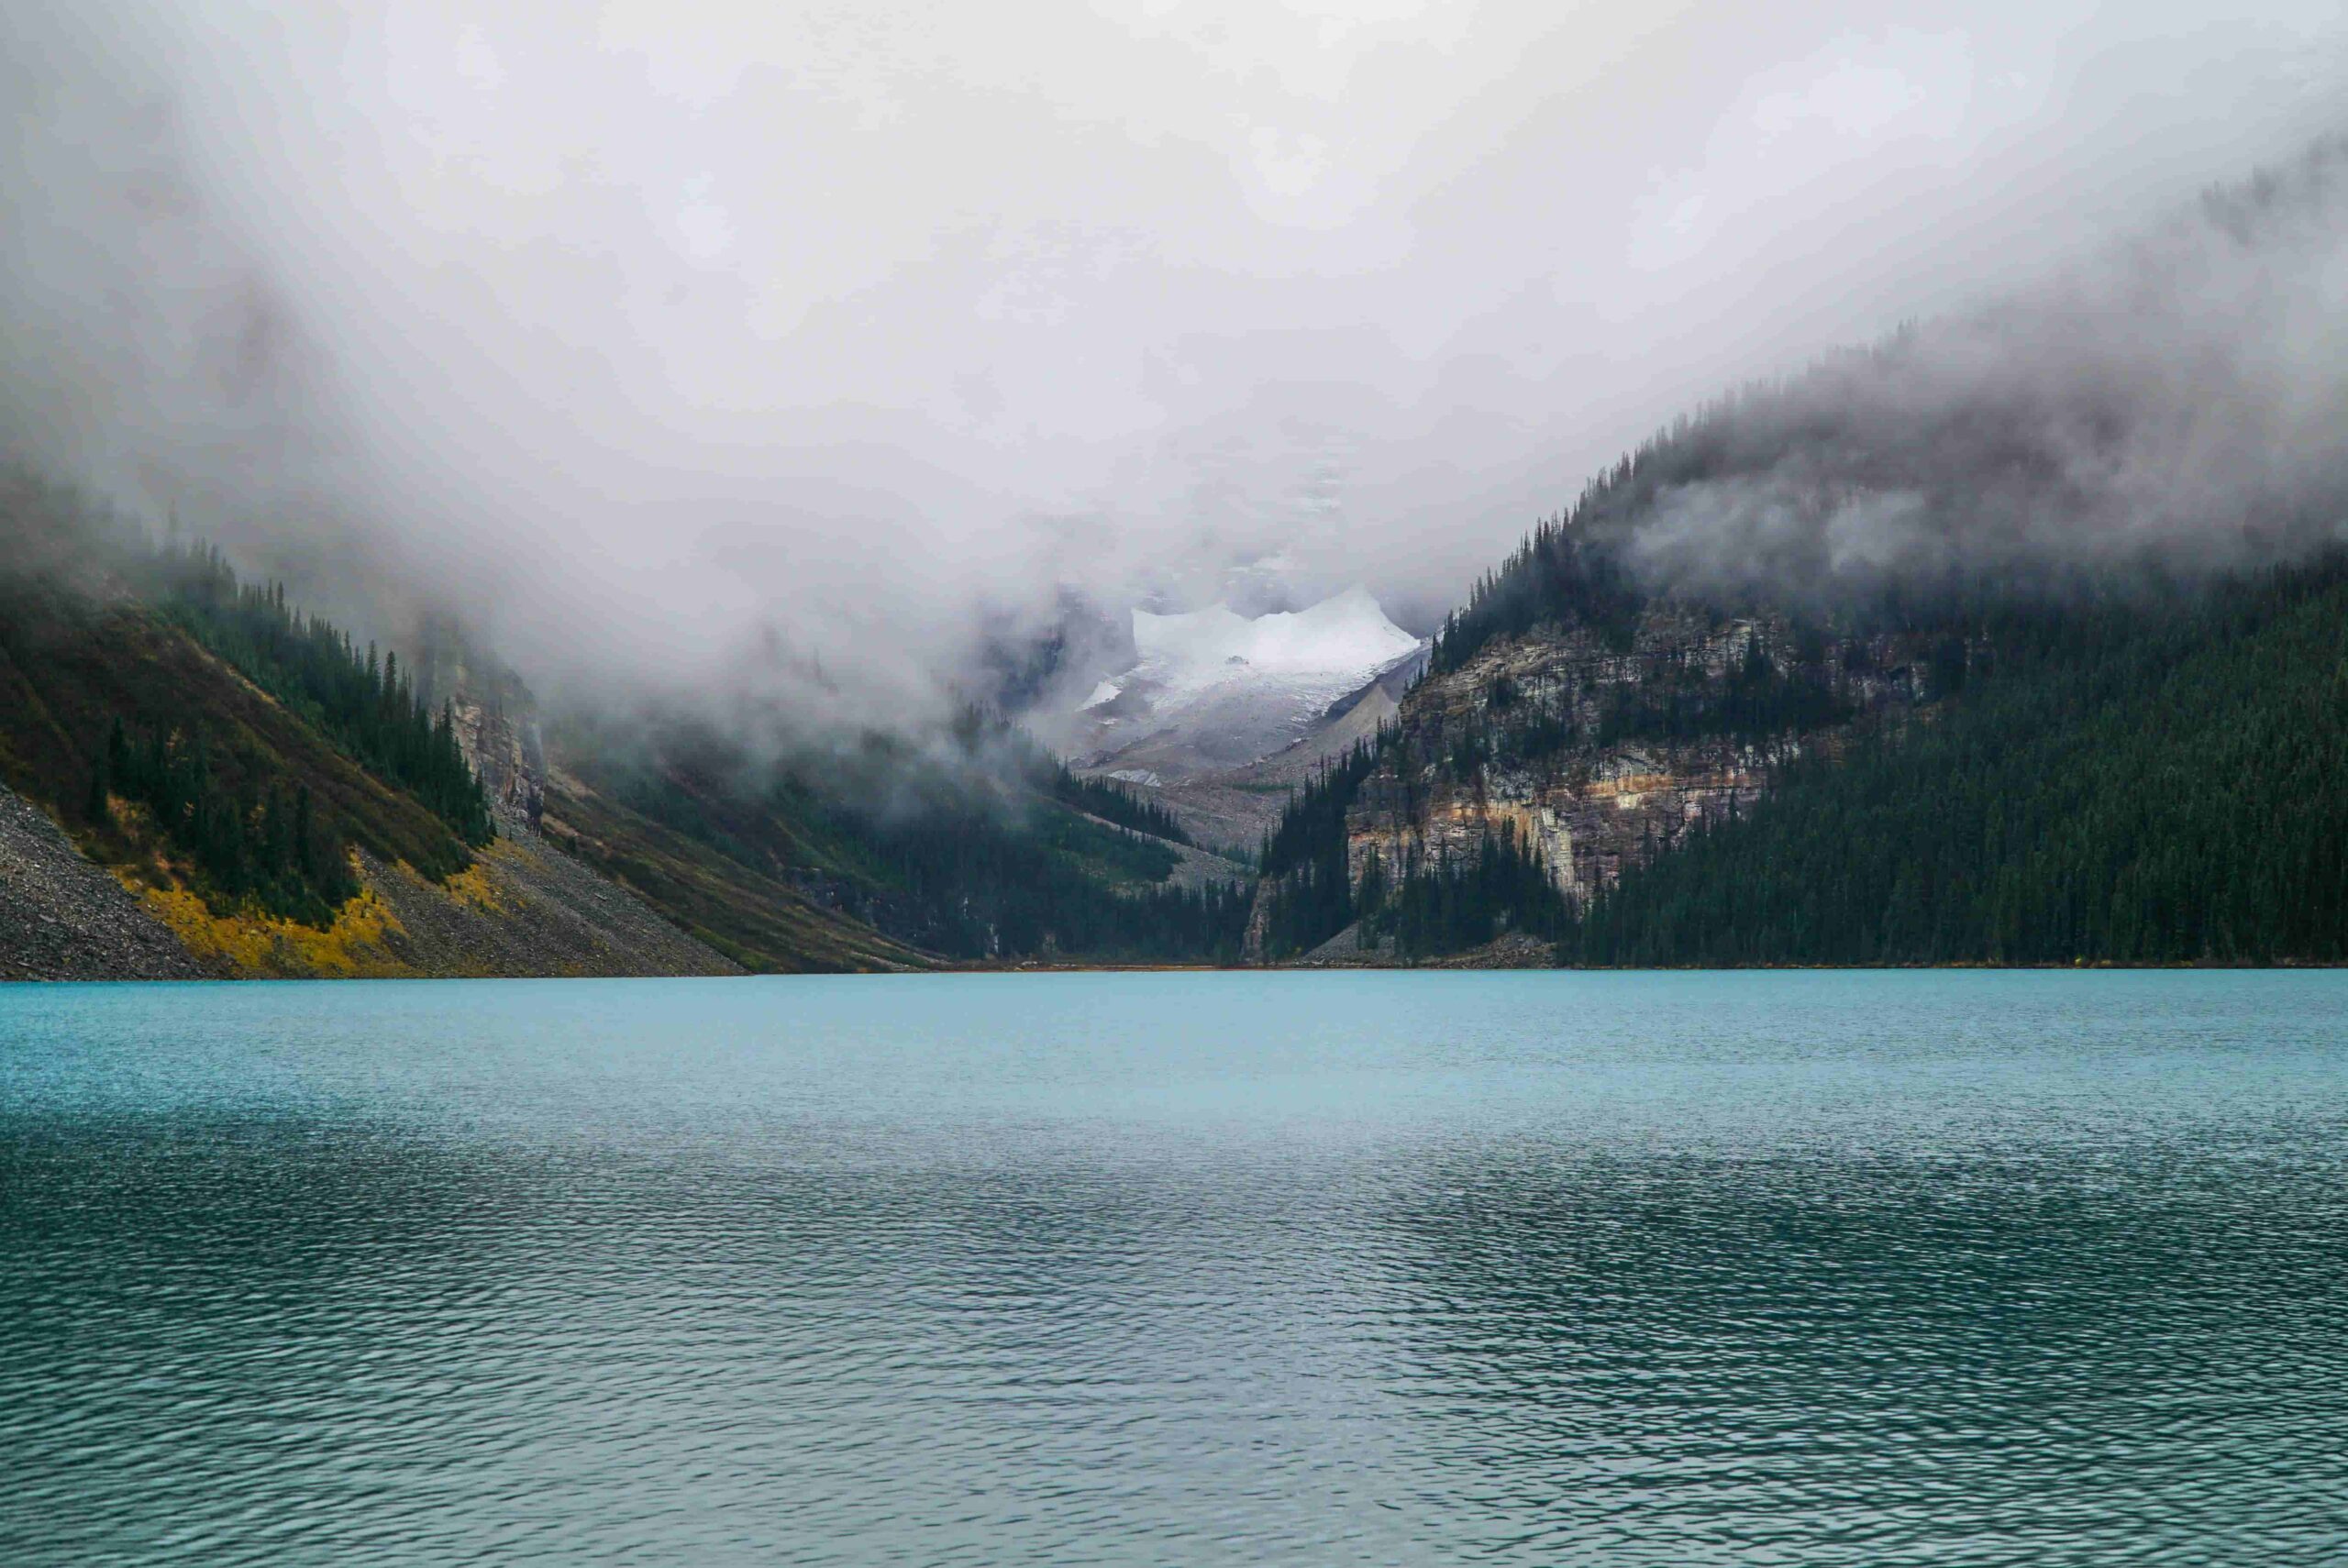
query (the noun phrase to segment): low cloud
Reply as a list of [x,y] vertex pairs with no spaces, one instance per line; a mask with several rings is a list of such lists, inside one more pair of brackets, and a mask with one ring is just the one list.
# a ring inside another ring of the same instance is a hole
[[2036,536],[2077,491],[2096,513],[2224,558],[2223,540],[2184,525],[2259,483],[2296,505],[2337,416],[2321,249],[2185,243],[2123,269],[2085,260],[2194,188],[2306,141],[2340,101],[2342,27],[2332,6],[2286,5],[2248,24],[2218,9],[1946,4],[1890,30],[1858,3],[1591,15],[1544,6],[1040,5],[1017,27],[981,8],[869,3],[271,6],[239,0],[95,0],[0,19],[0,80],[17,119],[0,163],[12,242],[0,267],[0,444],[156,522],[172,512],[341,615],[393,635],[426,608],[454,609],[543,684],[641,697],[696,690],[784,716],[936,717],[1001,649],[1134,604],[1298,603],[1358,580],[1422,630],[1525,527],[1642,431],[1712,389],[2053,272],[2031,308],[1956,317],[1920,337],[1907,370],[1857,364],[1810,384],[1861,454],[2013,398],[2032,414],[1982,439],[2054,477],[1973,476],[2018,504],[1951,523],[1952,479],[1982,456],[1958,440],[1916,472],[1779,449],[1675,491],[1643,537],[1656,572],[1878,573],[1935,549],[1950,526]]
[[2246,182],[2217,192],[2144,236],[1990,304],[1915,326],[1873,351],[1840,355],[1784,387],[1759,390],[1715,412],[1654,458],[1654,503],[1626,522],[1628,557],[1655,586],[1802,598],[1882,587],[1999,583],[2042,587],[2118,570],[2183,580],[2295,558],[2348,536],[2348,142],[2333,141]]

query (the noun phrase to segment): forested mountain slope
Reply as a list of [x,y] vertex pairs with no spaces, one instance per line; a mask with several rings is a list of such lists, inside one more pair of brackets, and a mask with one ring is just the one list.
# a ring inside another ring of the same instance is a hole
[[785,923],[792,908],[811,907],[849,919],[885,946],[959,964],[1079,959],[1103,962],[1228,962],[1236,960],[1247,901],[1235,865],[1224,881],[1174,875],[1182,859],[1202,860],[1165,813],[1114,784],[1077,778],[1002,721],[974,712],[926,745],[875,732],[848,751],[765,756],[705,722],[570,723],[553,733],[543,829],[551,839],[671,911],[710,943],[753,967],[775,967],[799,938]]
[[[559,726],[551,767],[526,690],[493,659],[437,635],[418,659],[366,645],[287,602],[281,588],[246,583],[208,547],[154,544],[70,493],[17,471],[0,492],[0,781],[39,806],[85,857],[115,874],[206,972],[222,975],[678,973],[893,968],[1047,958],[1192,961],[1235,957],[1246,905],[1237,867],[1218,880],[1169,817],[1118,785],[1079,779],[1002,724],[979,714],[928,745],[874,734],[845,755],[757,756],[704,723],[601,717]],[[29,951],[37,927],[65,930],[101,904],[32,894],[65,883],[27,872],[19,931],[0,930],[0,948]],[[96,937],[91,926],[72,960],[13,966],[25,973],[82,974]]]
[[1570,632],[1500,640],[1412,694],[1401,723],[1301,796],[1268,851],[1256,936],[1266,957],[1301,955],[1357,921],[1396,957],[1456,953],[1513,929],[1556,940],[1563,961],[1606,965],[2342,961],[2348,958],[2348,561],[2330,556],[2192,591],[2033,605],[1901,631],[1830,634],[1780,622],[1685,620],[1651,609],[1621,655]]
[[1700,825],[1674,854],[1654,857],[1595,900],[1563,933],[1570,959],[1611,965],[2348,961],[2348,560],[2338,558],[2223,587],[2191,605],[2099,605],[2001,629],[1994,668],[1942,713],[1876,735],[1839,763],[1807,760],[1787,768],[1755,809]]
[[[41,808],[48,833],[27,822],[5,871],[7,972],[38,977],[730,972],[735,966],[620,889],[524,838],[499,837],[444,707],[426,706],[394,657],[356,647],[335,627],[287,607],[281,591],[240,584],[209,549],[152,547],[70,494],[17,471],[0,485],[0,777],[18,817]],[[68,852],[133,895],[127,916],[55,856]],[[159,966],[148,930],[181,955]]]
[[1265,846],[1252,945],[1271,960],[1309,952],[1359,919],[1393,956],[1425,956],[1477,945],[1509,929],[1555,935],[1572,911],[1705,821],[1755,805],[1774,770],[1803,756],[1837,754],[1861,734],[1946,700],[1966,679],[1969,645],[1960,630],[1934,622],[1830,626],[1782,614],[1744,614],[1659,598],[1617,626],[1572,622],[1489,644],[1463,664],[1423,679],[1379,735],[1303,790]]
[[[1511,937],[1511,954],[1600,963],[2333,961],[2342,958],[2341,548],[2348,540],[2348,370],[2337,284],[2348,248],[2348,145],[2328,144],[2066,277],[1729,398],[1641,446],[1472,591],[1399,706],[1348,709],[1374,734],[1305,781],[1263,844],[1252,897],[1156,804],[1109,779],[1079,779],[990,712],[884,729],[747,722],[792,709],[790,690],[671,692],[641,708],[538,717],[496,662],[426,636],[421,657],[362,645],[198,547],[161,547],[19,473],[0,483],[0,775],[216,972],[279,974],[843,969],[959,964],[1433,959]],[[1231,782],[1246,804],[1279,799],[1278,772]],[[1252,814],[1227,802],[1192,821],[1222,830]]]
[[1605,964],[2333,962],[2348,955],[2340,845],[2348,830],[2340,699],[2348,626],[2339,553],[2348,530],[2348,359],[2338,354],[2337,270],[2348,249],[2348,149],[2327,143],[2292,169],[2222,192],[2093,272],[1830,359],[1792,381],[1747,390],[1660,434],[1604,474],[1480,584],[1435,640],[1430,671],[1376,739],[1301,792],[1268,841],[1247,950],[1259,958],[1420,960],[1529,933],[1567,961]]

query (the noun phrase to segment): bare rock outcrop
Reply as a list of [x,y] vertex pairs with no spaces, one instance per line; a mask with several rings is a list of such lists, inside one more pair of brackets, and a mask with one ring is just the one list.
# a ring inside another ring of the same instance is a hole
[[[1626,646],[1611,643],[1588,626],[1559,628],[1490,646],[1459,669],[1431,677],[1412,692],[1400,717],[1404,742],[1362,786],[1348,813],[1350,874],[1357,887],[1373,858],[1387,868],[1471,861],[1487,837],[1503,831],[1537,854],[1567,902],[1581,906],[1702,824],[1755,806],[1773,770],[1808,753],[1839,749],[1855,725],[1899,716],[1933,696],[1922,640],[1895,635],[1808,638],[1784,617],[1726,617],[1668,602],[1651,608]],[[1810,672],[1821,699],[1816,711],[1761,709],[1764,699],[1785,696],[1785,670]],[[1756,709],[1752,724],[1680,724],[1677,713],[1720,707],[1742,691]]]

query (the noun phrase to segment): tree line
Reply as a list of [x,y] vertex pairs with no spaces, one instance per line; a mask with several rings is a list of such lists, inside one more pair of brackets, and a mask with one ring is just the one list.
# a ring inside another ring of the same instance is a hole
[[825,900],[896,939],[947,957],[982,962],[1059,957],[1132,962],[1236,962],[1248,911],[1248,895],[1232,880],[1190,889],[1170,882],[1180,859],[1164,810],[1105,783],[1077,779],[1015,726],[991,711],[972,707],[958,712],[936,745],[875,732],[853,745],[795,757],[757,756],[708,725],[678,724],[583,760],[616,801],[756,872],[818,890]]
[[160,557],[164,608],[193,636],[322,733],[360,766],[413,795],[471,846],[486,845],[494,832],[486,796],[464,756],[449,703],[428,708],[395,652],[382,652],[371,642],[362,652],[349,635],[323,618],[288,608],[282,583],[243,584],[216,546],[199,543],[188,547],[167,544]]

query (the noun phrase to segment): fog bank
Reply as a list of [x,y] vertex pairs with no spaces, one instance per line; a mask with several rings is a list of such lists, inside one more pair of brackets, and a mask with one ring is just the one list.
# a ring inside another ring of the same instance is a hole
[[[974,648],[1049,624],[1072,591],[1103,608],[1297,605],[1357,580],[1421,630],[1524,529],[1645,430],[1722,387],[1987,297],[2088,298],[2099,325],[2070,347],[2130,398],[2142,444],[2071,454],[2115,467],[2101,493],[2146,515],[2189,511],[2198,478],[2240,480],[2290,427],[2337,428],[2336,333],[2248,271],[2204,279],[2248,321],[2137,355],[2104,258],[2209,184],[2287,158],[2331,123],[2344,73],[2336,7],[2282,4],[2246,22],[2214,6],[1955,5],[1907,8],[1896,28],[1858,4],[1616,8],[1423,4],[907,6],[261,4],[112,2],[0,19],[0,72],[18,129],[0,158],[12,241],[0,270],[0,439],[150,518],[172,512],[341,613],[392,626],[424,603],[449,602],[542,682],[736,685],[768,706],[934,709]],[[1676,572],[1768,555],[1785,517],[1816,511],[1817,475],[1772,469],[1732,495],[1687,493],[1651,545]],[[1932,381],[1969,397],[2031,387],[1971,376],[1960,326],[1936,337]],[[1909,525],[1895,485],[1835,528],[1872,552]],[[2336,250],[2297,257],[2293,283],[2337,302]],[[2180,410],[2232,410],[2172,431]]]

